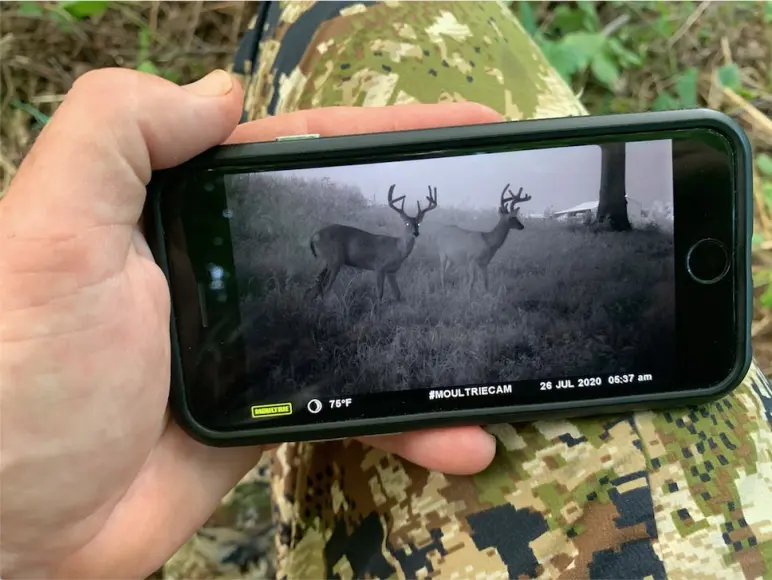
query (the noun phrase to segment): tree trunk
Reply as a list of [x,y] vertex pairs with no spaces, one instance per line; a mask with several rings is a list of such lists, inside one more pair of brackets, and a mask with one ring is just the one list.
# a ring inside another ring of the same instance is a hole
[[622,142],[601,144],[602,156],[601,179],[599,202],[596,218],[596,223],[606,223],[614,231],[623,231],[632,229],[628,216],[627,209],[625,181],[626,144]]

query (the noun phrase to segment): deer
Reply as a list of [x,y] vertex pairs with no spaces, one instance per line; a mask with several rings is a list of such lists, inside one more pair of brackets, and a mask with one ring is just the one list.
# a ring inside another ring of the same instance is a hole
[[309,247],[315,258],[319,258],[325,263],[311,288],[305,294],[314,298],[318,296],[324,297],[330,290],[343,265],[362,270],[375,272],[378,301],[382,301],[384,292],[384,280],[387,279],[397,302],[401,301],[402,297],[397,281],[396,274],[412,251],[419,233],[419,227],[427,213],[437,207],[437,189],[429,186],[428,206],[422,209],[418,200],[415,218],[408,215],[404,212],[405,195],[394,198],[395,183],[389,189],[387,198],[389,207],[397,213],[403,221],[404,227],[402,235],[398,237],[371,233],[354,227],[340,224],[329,225],[315,232],[310,238]]
[[444,290],[447,268],[452,263],[467,266],[469,281],[468,288],[470,295],[477,278],[477,271],[481,273],[485,290],[489,289],[487,267],[497,252],[505,242],[511,230],[523,230],[524,226],[519,217],[519,208],[517,204],[531,200],[531,196],[522,194],[524,188],[520,187],[517,195],[512,194],[509,182],[502,191],[499,208],[499,221],[491,231],[470,231],[453,225],[443,227],[438,237],[440,265],[440,285]]

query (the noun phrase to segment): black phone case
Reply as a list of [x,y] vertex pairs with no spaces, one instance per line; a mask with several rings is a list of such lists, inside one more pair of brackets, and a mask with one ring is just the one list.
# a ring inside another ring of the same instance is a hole
[[213,446],[237,446],[298,441],[319,441],[458,425],[508,423],[552,419],[566,419],[611,413],[670,408],[712,401],[737,387],[749,371],[752,360],[750,329],[752,317],[751,240],[753,226],[752,157],[750,144],[743,130],[727,115],[708,109],[689,109],[673,111],[571,117],[345,136],[296,135],[271,141],[215,147],[174,168],[154,173],[148,188],[146,215],[148,241],[159,265],[169,280],[158,203],[166,180],[192,169],[241,167],[297,159],[341,157],[347,152],[395,153],[417,145],[426,150],[434,144],[441,150],[444,143],[453,142],[455,147],[473,146],[479,142],[519,144],[530,143],[538,148],[540,140],[574,139],[578,137],[621,137],[624,133],[684,129],[711,129],[726,139],[732,148],[736,185],[735,225],[741,245],[735,250],[744,267],[734,268],[734,283],[740,290],[737,300],[737,358],[732,372],[719,384],[703,390],[675,391],[654,395],[627,395],[624,404],[613,397],[591,400],[530,405],[525,411],[510,407],[476,410],[432,412],[374,420],[353,420],[321,426],[261,427],[235,432],[213,431],[200,425],[191,414],[186,404],[173,304],[171,322],[172,372],[169,402],[173,416],[188,433],[201,442]]

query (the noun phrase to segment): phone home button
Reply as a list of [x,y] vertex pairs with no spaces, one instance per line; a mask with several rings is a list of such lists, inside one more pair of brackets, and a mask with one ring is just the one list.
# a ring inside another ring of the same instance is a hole
[[729,270],[729,255],[724,245],[720,241],[713,239],[707,238],[699,241],[691,247],[686,257],[687,269],[691,277],[696,281],[703,284],[713,284],[718,282],[726,275]]

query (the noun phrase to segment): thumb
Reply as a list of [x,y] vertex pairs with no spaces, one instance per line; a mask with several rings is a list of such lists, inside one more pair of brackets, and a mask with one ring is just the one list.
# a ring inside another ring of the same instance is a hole
[[174,166],[224,141],[237,126],[241,114],[242,92],[240,87],[226,71],[216,70],[193,84],[182,87],[156,76],[127,69],[102,69],[87,73],[77,80],[23,162],[3,201],[0,230],[10,237],[17,236],[40,239],[66,239],[81,235],[83,231],[119,225],[134,226],[141,215],[145,199],[145,188],[153,170]]

